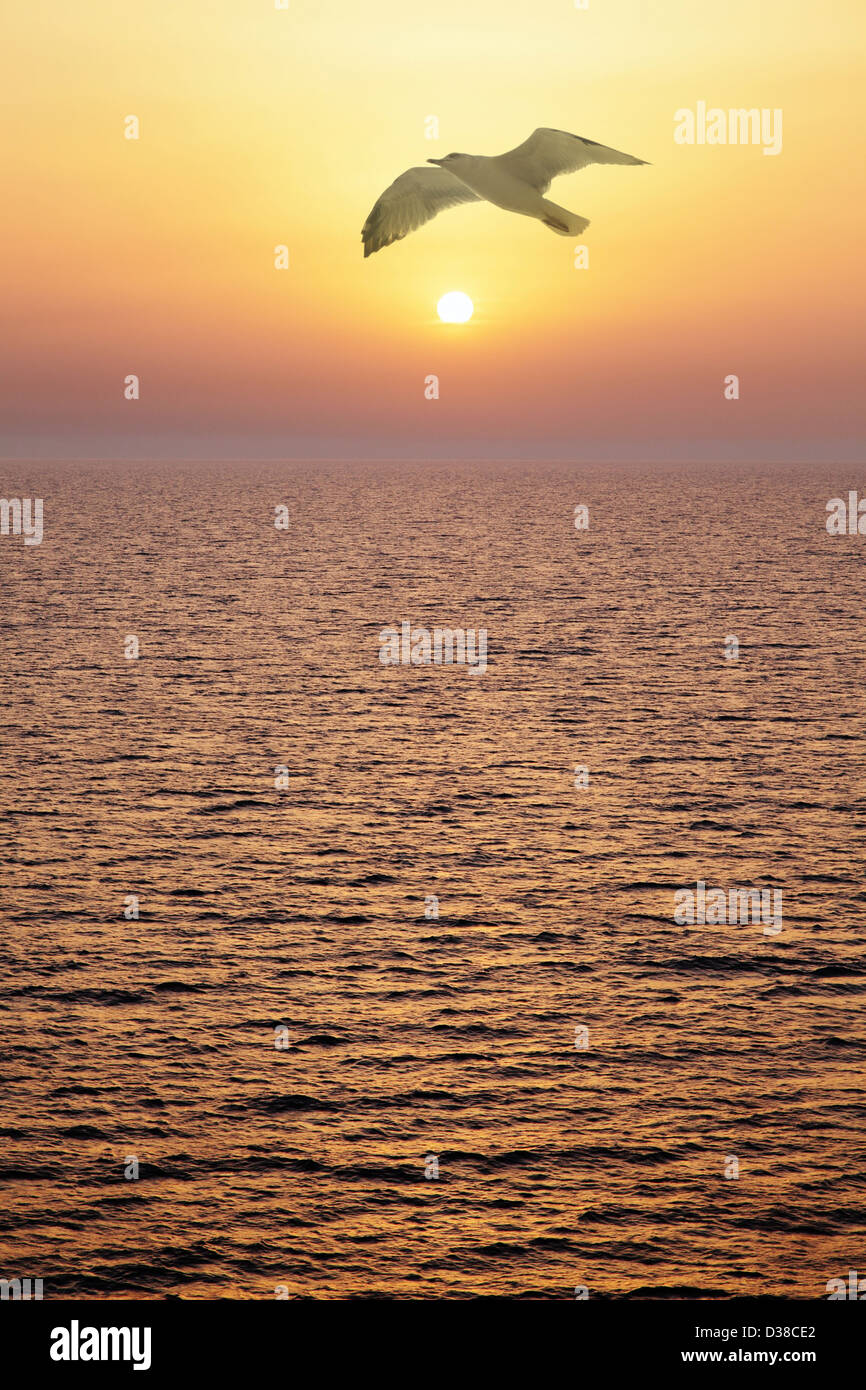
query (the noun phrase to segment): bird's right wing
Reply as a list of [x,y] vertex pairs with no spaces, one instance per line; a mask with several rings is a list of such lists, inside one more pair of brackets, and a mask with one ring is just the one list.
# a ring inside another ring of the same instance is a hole
[[639,165],[647,162],[585,138],[550,128],[539,128],[521,145],[497,158],[496,162],[512,174],[543,194],[547,192],[553,179],[560,175],[577,171],[593,163]]
[[480,200],[477,195],[446,169],[436,166],[419,166],[407,170],[381,195],[365,222],[362,232],[365,258],[405,236],[447,208],[463,203]]

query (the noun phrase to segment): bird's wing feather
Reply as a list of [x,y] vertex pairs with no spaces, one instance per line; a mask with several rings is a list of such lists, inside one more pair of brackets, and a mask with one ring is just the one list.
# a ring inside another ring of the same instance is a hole
[[365,223],[362,232],[365,257],[402,238],[447,208],[463,203],[480,200],[477,195],[446,169],[436,166],[420,166],[411,168],[397,178],[376,202]]
[[639,165],[647,162],[579,136],[548,128],[539,128],[521,145],[497,158],[497,162],[511,173],[543,194],[547,192],[553,179],[560,175],[577,171],[593,163]]

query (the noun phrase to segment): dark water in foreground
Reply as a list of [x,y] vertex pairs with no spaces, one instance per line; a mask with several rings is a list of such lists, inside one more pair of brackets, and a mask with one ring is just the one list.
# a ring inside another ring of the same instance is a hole
[[[575,1296],[760,1294],[824,1297],[826,1280],[866,1266],[864,1163],[866,761],[863,537],[827,535],[825,502],[862,482],[844,470],[811,471],[275,464],[228,467],[5,466],[3,494],[45,498],[44,543],[1,537],[3,679],[0,1174],[0,1277],[43,1277],[46,1297],[273,1297],[275,1286],[317,1297]],[[377,634],[405,618],[417,625],[487,628],[489,668],[381,666]],[[673,893],[702,879],[709,885],[782,888],[785,928],[773,938],[754,924],[675,926]],[[590,505],[590,531],[574,532],[573,509]],[[123,659],[126,634],[139,636],[140,660]],[[439,1180],[424,1179],[425,1154],[439,1155]],[[128,894],[140,897],[140,921],[123,918]],[[278,503],[289,506],[289,531],[272,525]],[[589,767],[589,787],[574,787],[574,764]],[[589,1049],[575,1050],[575,1027],[589,1027]],[[739,661],[723,656],[729,634],[740,639]],[[429,894],[439,896],[439,921],[423,915]],[[739,1179],[723,1177],[727,1155],[739,1158]],[[275,1026],[288,1028],[288,1050],[275,1049]]]

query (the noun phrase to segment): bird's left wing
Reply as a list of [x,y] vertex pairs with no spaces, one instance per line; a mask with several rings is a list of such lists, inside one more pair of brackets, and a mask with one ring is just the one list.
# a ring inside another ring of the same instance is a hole
[[576,171],[594,163],[630,165],[646,164],[643,160],[578,136],[550,128],[539,128],[521,145],[497,158],[496,162],[508,171],[543,194],[547,192],[553,179],[560,175]]
[[381,195],[367,218],[362,231],[365,258],[405,236],[447,208],[463,203],[480,200],[476,194],[446,169],[436,166],[430,167],[421,166],[411,168],[404,173]]

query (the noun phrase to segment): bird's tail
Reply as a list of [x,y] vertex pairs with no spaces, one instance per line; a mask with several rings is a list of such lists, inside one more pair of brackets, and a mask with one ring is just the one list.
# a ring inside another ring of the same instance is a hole
[[589,219],[573,213],[545,199],[543,203],[545,216],[541,219],[545,225],[558,234],[565,236],[581,236],[589,225]]

